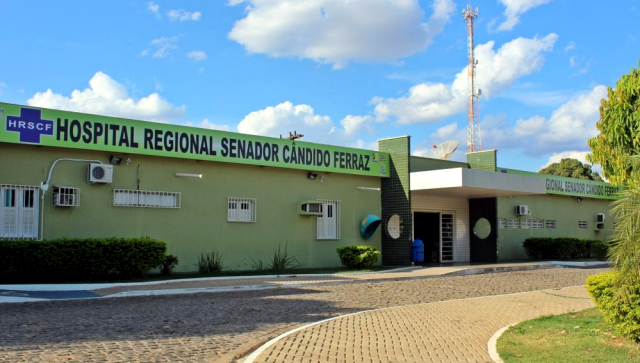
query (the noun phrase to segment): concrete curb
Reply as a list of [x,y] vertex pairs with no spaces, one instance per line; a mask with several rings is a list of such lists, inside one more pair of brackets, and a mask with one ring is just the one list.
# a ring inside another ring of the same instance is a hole
[[502,328],[495,332],[489,340],[487,346],[488,352],[491,358],[494,363],[504,363],[499,354],[497,350],[497,341],[506,330],[515,325],[516,324],[511,324]]
[[205,277],[201,278],[193,278],[155,281],[137,282],[109,283],[92,283],[70,284],[29,284],[7,285],[0,285],[0,290],[46,291],[60,291],[83,290],[97,290],[106,288],[128,286],[138,286],[159,285],[180,282],[206,281],[229,280],[256,279],[287,278],[304,276],[321,277],[327,277],[356,275],[382,274],[402,271],[421,268],[417,266],[410,266],[386,270],[357,273],[343,273],[321,274],[288,274],[236,276]]

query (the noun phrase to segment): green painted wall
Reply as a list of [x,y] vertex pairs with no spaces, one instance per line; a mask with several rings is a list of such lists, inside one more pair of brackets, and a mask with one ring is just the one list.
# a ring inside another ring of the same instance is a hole
[[[351,244],[368,244],[380,249],[380,230],[368,242],[361,238],[359,232],[360,221],[367,214],[381,215],[380,192],[355,189],[361,187],[380,188],[380,178],[333,173],[321,174],[325,176],[325,181],[307,179],[307,171],[136,155],[125,155],[133,160],[130,165],[122,164],[114,167],[114,183],[102,185],[87,184],[87,163],[60,162],[54,171],[50,185],[81,187],[81,206],[72,208],[52,208],[52,190],[47,193],[45,201],[45,239],[64,237],[150,236],[168,242],[168,252],[179,257],[180,261],[176,271],[197,271],[197,257],[201,252],[216,249],[224,254],[225,269],[252,269],[252,260],[262,259],[266,265],[278,243],[288,243],[289,251],[306,267],[325,267],[340,266],[335,248]],[[44,180],[53,161],[58,158],[98,159],[107,164],[110,153],[34,146],[0,144],[0,184],[38,185]],[[316,217],[299,215],[300,202],[315,199],[341,200],[341,240],[316,240]],[[182,192],[182,209],[167,209],[113,207],[113,189],[136,189],[139,176],[140,190]],[[257,223],[227,223],[227,197],[246,197],[257,198]],[[204,174],[204,179],[178,178],[174,176],[175,172]]]
[[[525,239],[531,237],[570,237],[605,240],[611,235],[613,226],[613,218],[609,215],[611,201],[588,198],[583,198],[580,203],[576,197],[547,195],[531,196],[505,197],[498,198],[498,218],[515,219],[533,219],[556,220],[556,229],[527,229],[516,229],[500,228],[498,232],[498,260],[505,260],[524,259],[528,258],[522,244]],[[595,232],[596,213],[606,213],[605,230]],[[515,216],[515,209],[516,205],[527,205],[531,211],[531,216]],[[588,229],[578,229],[578,221],[588,221]]]
[[467,163],[452,161],[429,158],[424,157],[410,156],[410,162],[411,172],[415,172],[435,170],[457,168],[469,168],[469,165]]

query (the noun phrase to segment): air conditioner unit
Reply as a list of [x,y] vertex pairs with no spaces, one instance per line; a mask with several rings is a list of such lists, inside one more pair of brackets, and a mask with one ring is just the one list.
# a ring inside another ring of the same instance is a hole
[[519,205],[515,207],[515,214],[521,216],[529,215],[530,213],[530,211],[527,205]]
[[94,183],[112,183],[113,177],[113,165],[97,164],[89,164],[88,171],[88,182],[93,184]]
[[599,223],[604,223],[605,221],[605,214],[603,213],[598,213],[596,216],[596,222]]

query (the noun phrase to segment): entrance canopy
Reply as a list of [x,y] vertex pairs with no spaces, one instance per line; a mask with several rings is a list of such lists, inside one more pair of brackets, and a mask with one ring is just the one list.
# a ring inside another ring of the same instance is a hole
[[417,194],[449,196],[453,197],[476,198],[497,197],[523,195],[546,195],[546,184],[545,179],[522,175],[492,172],[463,168],[454,168],[410,173],[410,189],[412,193]]

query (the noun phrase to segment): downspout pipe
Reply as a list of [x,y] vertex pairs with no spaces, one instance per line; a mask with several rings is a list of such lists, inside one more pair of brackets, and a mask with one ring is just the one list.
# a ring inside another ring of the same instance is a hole
[[41,194],[40,213],[40,235],[39,240],[43,240],[44,236],[44,219],[45,199],[45,195],[50,187],[50,182],[52,175],[54,169],[58,162],[64,161],[73,162],[80,162],[93,163],[104,164],[102,161],[98,160],[85,159],[63,158],[59,158],[54,161],[50,169],[45,181],[41,182],[40,188],[42,192]]

